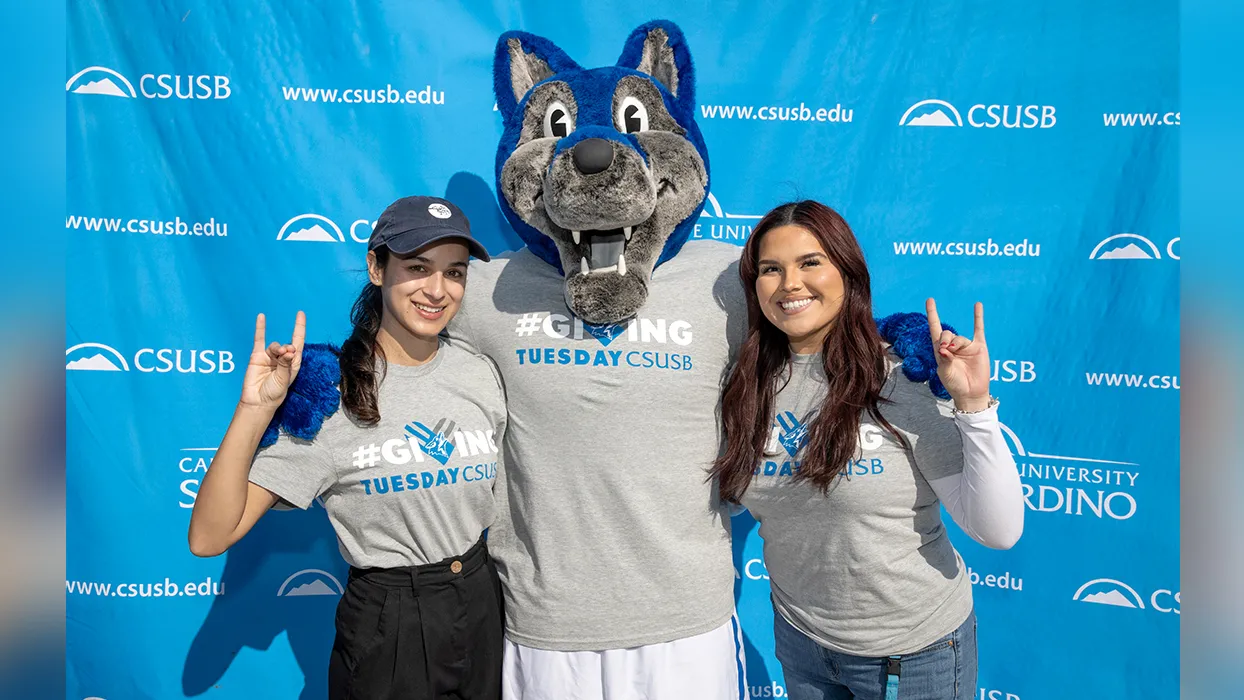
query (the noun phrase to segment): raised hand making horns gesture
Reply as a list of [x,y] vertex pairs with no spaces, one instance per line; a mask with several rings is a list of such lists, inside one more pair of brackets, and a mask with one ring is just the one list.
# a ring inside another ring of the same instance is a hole
[[291,344],[282,345],[274,341],[265,346],[266,321],[263,313],[257,315],[253,347],[245,374],[240,402],[245,405],[272,410],[281,405],[300,368],[306,332],[305,314],[300,310],[296,316]]
[[990,399],[989,386],[991,367],[985,338],[982,303],[976,302],[974,309],[974,331],[972,339],[965,338],[942,328],[934,299],[930,298],[925,301],[931,339],[938,368],[938,374],[943,384],[952,397],[957,408],[962,411],[978,411],[988,407]]

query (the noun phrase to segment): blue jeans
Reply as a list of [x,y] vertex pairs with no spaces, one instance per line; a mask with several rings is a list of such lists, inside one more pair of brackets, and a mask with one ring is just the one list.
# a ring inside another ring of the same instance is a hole
[[[792,700],[885,700],[887,679],[885,657],[870,658],[837,653],[821,646],[791,625],[775,610],[775,651],[784,673],[788,697]],[[920,651],[901,656],[898,700],[973,700],[976,696],[977,669],[976,620],[973,612],[959,628]]]

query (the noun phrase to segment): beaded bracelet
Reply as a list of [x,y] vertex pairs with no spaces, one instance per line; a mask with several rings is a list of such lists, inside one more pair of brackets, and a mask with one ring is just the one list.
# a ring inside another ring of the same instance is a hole
[[999,405],[999,400],[990,394],[988,405],[981,409],[974,411],[965,411],[957,408],[952,405],[952,415],[970,415],[984,412]]

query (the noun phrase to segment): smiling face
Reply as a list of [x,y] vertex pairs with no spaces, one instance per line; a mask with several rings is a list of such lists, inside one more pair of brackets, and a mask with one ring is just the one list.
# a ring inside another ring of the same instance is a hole
[[464,243],[451,239],[425,247],[403,258],[390,254],[378,257],[375,251],[369,252],[367,258],[370,281],[382,289],[383,311],[381,326],[398,340],[410,336],[425,340],[436,338],[459,309],[464,293],[470,251]]
[[801,354],[819,352],[834,321],[840,313],[845,293],[844,278],[818,239],[805,228],[795,225],[781,225],[763,234],[759,247],[755,290],[761,311],[768,320],[789,338],[793,352]]

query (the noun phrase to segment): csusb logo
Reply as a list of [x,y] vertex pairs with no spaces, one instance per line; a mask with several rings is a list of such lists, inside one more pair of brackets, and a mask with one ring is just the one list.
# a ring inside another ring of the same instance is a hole
[[[1133,233],[1119,233],[1105,238],[1095,246],[1089,256],[1089,260],[1154,260],[1161,259],[1162,255],[1159,249],[1149,238]],[[1177,236],[1168,241],[1165,248],[1167,258],[1176,261],[1180,260],[1180,250],[1181,237]]]
[[[140,372],[151,373],[214,374],[225,374],[233,372],[236,367],[232,352],[225,350],[174,349],[166,348],[144,348],[137,351],[132,358],[133,368]],[[90,371],[129,372],[131,365],[120,352],[108,345],[88,342],[75,345],[66,350],[66,370]]]
[[1015,432],[1005,424],[1000,424],[1004,437],[1009,444],[1021,477],[1023,495],[1027,508],[1035,512],[1094,517],[1101,519],[1128,520],[1136,514],[1138,503],[1130,491],[1135,489],[1139,473],[1137,463],[1072,456],[1068,457],[1027,451]]
[[276,594],[279,597],[336,596],[344,594],[344,588],[338,579],[329,572],[319,569],[304,569],[291,575],[281,584]]
[[[967,125],[975,128],[1042,129],[1052,128],[1057,122],[1055,106],[1046,105],[1018,105],[976,104],[967,109]],[[938,99],[925,99],[911,106],[900,119],[899,126],[924,127],[963,127],[966,121],[958,110],[951,103]]]
[[[336,222],[325,216],[314,213],[304,213],[291,218],[282,226],[277,236],[278,241],[324,242],[337,243],[346,241],[346,235]],[[367,243],[377,222],[361,218],[351,223],[347,230],[352,241],[360,243]]]
[[[1074,601],[1141,610],[1146,609],[1145,601],[1135,589],[1122,581],[1106,578],[1098,578],[1090,581],[1082,585],[1073,596]],[[1167,589],[1157,589],[1148,597],[1149,609],[1159,613],[1180,615],[1180,592]]]
[[126,98],[137,98],[139,94],[148,99],[179,99],[184,100],[227,99],[231,94],[229,76],[218,75],[144,74],[138,79],[138,89],[122,74],[110,68],[99,66],[90,66],[76,73],[66,83],[67,92],[82,95],[97,95]]

